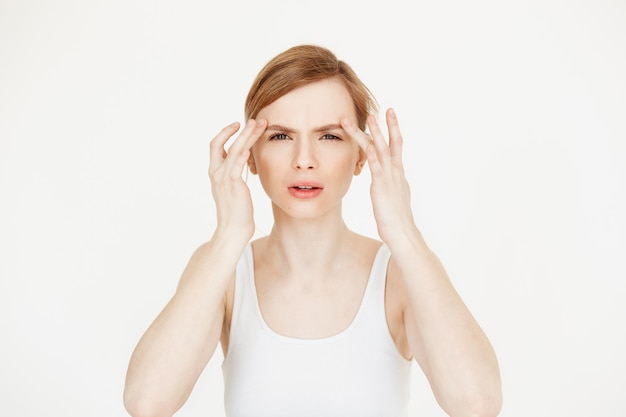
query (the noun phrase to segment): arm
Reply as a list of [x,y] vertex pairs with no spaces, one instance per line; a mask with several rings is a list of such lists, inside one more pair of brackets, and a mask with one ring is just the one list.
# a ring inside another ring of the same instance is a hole
[[251,198],[247,187],[240,176],[248,157],[250,147],[265,129],[265,122],[250,121],[226,154],[224,144],[238,129],[238,124],[232,124],[221,131],[211,142],[211,159],[209,171],[218,216],[216,230],[211,240],[197,249],[192,256],[182,275],[175,294],[143,335],[132,355],[128,369],[124,394],[124,405],[133,417],[170,417],[185,403],[199,376],[214,352],[220,337],[225,314],[226,289],[234,277],[237,262],[245,246],[254,233]]
[[453,287],[443,267],[436,256],[426,245],[418,230],[414,228],[406,233],[406,237],[393,243],[392,256],[389,273],[395,275],[403,285],[405,290],[404,317],[405,329],[410,348],[429,381],[435,396],[444,411],[454,417],[489,417],[498,415],[502,400],[500,376],[496,356],[489,341]]
[[388,110],[387,115],[387,124],[389,128],[389,146],[386,141],[375,119],[370,115],[368,122],[371,138],[347,120],[341,123],[366,153],[372,177],[371,194],[379,235],[390,248],[392,255],[389,271],[391,279],[396,278],[404,285],[404,315],[405,329],[411,350],[427,377],[439,404],[445,412],[454,417],[476,416],[491,417],[498,415],[501,405],[501,387],[499,369],[494,352],[487,338],[453,287],[443,267],[436,256],[429,249],[415,224],[410,206],[410,190],[404,175],[402,160],[402,140],[397,119],[393,110]]

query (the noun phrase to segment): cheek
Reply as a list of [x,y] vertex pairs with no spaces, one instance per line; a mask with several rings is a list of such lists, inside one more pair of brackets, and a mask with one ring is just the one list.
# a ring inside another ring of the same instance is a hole
[[354,168],[356,162],[354,159],[350,159],[345,161],[342,163],[342,170],[348,171],[351,172],[355,169]]
[[356,165],[360,158],[360,154],[358,148],[357,149],[353,149],[345,158],[345,164],[346,168],[352,171],[353,171]]
[[267,150],[262,147],[255,146],[251,150],[251,154],[254,159],[257,170],[260,175],[265,172],[268,166],[271,166],[271,162],[267,161],[271,159],[271,154]]
[[337,158],[335,162],[336,169],[342,172],[347,176],[351,177],[354,173],[355,167],[358,160],[358,156],[356,152],[352,153],[347,153],[342,156]]
[[258,176],[262,183],[266,183],[276,176],[280,176],[279,172],[284,163],[281,162],[281,156],[276,152],[261,148],[253,152]]

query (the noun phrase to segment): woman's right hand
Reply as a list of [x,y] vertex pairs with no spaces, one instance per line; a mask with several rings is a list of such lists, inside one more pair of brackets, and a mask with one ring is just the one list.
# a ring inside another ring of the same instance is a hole
[[211,141],[209,171],[212,191],[217,210],[217,226],[213,239],[199,247],[191,257],[181,277],[175,293],[164,309],[145,332],[134,351],[129,364],[124,393],[124,404],[132,416],[173,415],[186,401],[203,369],[212,356],[221,337],[226,311],[227,289],[234,280],[236,267],[244,246],[254,234],[253,210],[250,192],[241,176],[252,146],[265,131],[267,122],[250,120],[226,152],[224,148],[229,139],[239,130],[239,123],[234,123],[226,127]]
[[211,188],[217,211],[217,223],[216,234],[223,233],[230,237],[239,237],[245,242],[252,238],[255,229],[253,214],[253,207],[250,192],[242,177],[243,170],[247,163],[250,153],[250,149],[266,129],[267,124],[266,120],[258,120],[250,119],[244,128],[226,152],[224,147],[229,138],[239,130],[240,124],[236,122],[225,127],[210,143],[210,154],[209,175],[211,182]]

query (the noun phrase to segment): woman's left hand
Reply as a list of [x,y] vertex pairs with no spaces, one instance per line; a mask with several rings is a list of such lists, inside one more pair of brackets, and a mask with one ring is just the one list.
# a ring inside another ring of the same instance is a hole
[[396,114],[391,108],[386,111],[386,120],[388,128],[389,145],[374,116],[370,115],[366,121],[371,135],[367,135],[348,119],[344,119],[341,124],[345,131],[356,141],[366,154],[372,178],[372,182],[370,190],[375,219],[377,223],[378,232],[382,240],[389,245],[399,240],[403,240],[416,228],[412,213],[410,191],[409,185],[405,177],[402,159],[402,138]]

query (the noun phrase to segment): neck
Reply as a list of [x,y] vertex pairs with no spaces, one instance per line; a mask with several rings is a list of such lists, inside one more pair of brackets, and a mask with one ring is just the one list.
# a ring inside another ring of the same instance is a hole
[[355,236],[347,227],[341,215],[341,207],[323,216],[312,219],[299,219],[288,216],[274,206],[274,225],[268,237],[266,249],[277,262],[288,276],[306,277],[308,275],[315,275],[324,270],[332,269],[333,264],[345,249],[351,246]]

